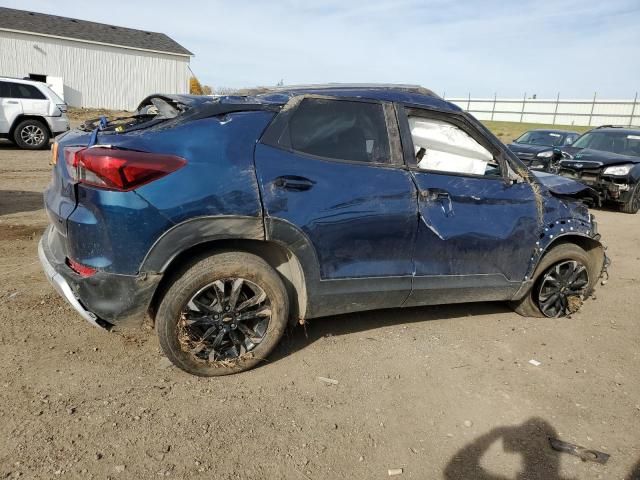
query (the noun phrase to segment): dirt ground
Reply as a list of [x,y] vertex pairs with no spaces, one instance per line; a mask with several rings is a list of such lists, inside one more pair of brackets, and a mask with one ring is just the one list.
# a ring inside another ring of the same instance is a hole
[[[494,303],[378,311],[317,320],[289,335],[264,366],[240,375],[213,379],[194,378],[166,364],[152,330],[105,333],[84,322],[50,287],[39,267],[36,250],[38,238],[47,223],[40,194],[50,179],[49,152],[28,153],[4,144],[0,146],[0,364],[0,478],[169,478],[362,479],[388,479],[388,469],[403,469],[399,479],[640,479],[640,249],[640,215],[631,216],[611,211],[595,211],[612,262],[610,282],[571,319],[525,319]],[[549,449],[549,435],[612,455],[604,466]],[[327,384],[317,377],[336,379],[339,384]]]

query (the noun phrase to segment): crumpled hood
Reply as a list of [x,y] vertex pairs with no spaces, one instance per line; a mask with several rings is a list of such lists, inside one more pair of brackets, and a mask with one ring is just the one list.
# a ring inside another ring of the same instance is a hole
[[608,165],[613,165],[627,163],[640,163],[640,157],[636,156],[623,155],[610,152],[588,149],[582,149],[574,147],[563,147],[562,151],[572,156],[572,159],[563,160],[563,162],[597,162],[603,166]]
[[597,203],[599,198],[597,192],[590,187],[583,184],[577,181],[561,176],[540,171],[532,171],[531,173],[538,179],[541,184],[547,188],[549,192],[555,195],[573,197],[577,199],[587,199]]

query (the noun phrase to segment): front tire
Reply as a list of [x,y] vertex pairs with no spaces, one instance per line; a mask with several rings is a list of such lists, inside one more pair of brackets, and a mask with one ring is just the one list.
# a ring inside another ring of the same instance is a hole
[[13,138],[15,143],[21,148],[31,150],[36,150],[48,147],[50,136],[47,128],[41,121],[33,119],[27,119],[18,124],[14,131]]
[[620,205],[620,211],[624,213],[631,214],[636,214],[640,209],[640,182],[635,187],[632,194],[629,199],[626,203]]
[[287,325],[289,306],[286,289],[277,272],[258,256],[242,252],[222,252],[199,260],[179,273],[165,294],[156,314],[156,326],[162,350],[172,363],[182,370],[197,376],[216,376],[237,373],[250,369],[266,358],[280,340]]
[[597,265],[594,257],[590,255],[582,248],[575,244],[565,243],[554,247],[543,257],[535,271],[533,287],[520,301],[511,302],[512,307],[516,313],[526,317],[549,317],[554,318],[563,317],[577,311],[580,307],[585,295],[592,291],[599,277],[601,265]]

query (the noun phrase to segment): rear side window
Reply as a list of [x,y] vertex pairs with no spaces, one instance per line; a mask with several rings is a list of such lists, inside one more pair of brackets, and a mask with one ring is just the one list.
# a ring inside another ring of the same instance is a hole
[[361,102],[306,98],[300,104],[291,117],[278,141],[279,146],[303,153],[332,159],[373,163],[390,163],[390,149],[384,112],[381,104]]
[[35,99],[44,100],[47,98],[45,96],[39,89],[32,85],[24,84],[13,83],[9,83],[10,87],[10,95],[12,98],[29,99]]
[[0,98],[5,98],[10,97],[10,93],[9,84],[6,82],[0,82]]

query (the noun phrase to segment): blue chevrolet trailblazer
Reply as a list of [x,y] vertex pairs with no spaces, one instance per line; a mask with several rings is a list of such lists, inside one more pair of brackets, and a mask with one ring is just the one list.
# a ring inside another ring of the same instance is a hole
[[374,309],[478,301],[506,301],[522,316],[561,317],[579,310],[608,264],[597,227],[585,204],[595,192],[568,178],[530,170],[474,118],[423,87],[396,85],[322,85],[259,90],[236,96],[211,97],[156,95],[146,98],[132,117],[90,121],[58,138],[53,147],[53,176],[44,196],[50,223],[39,245],[40,260],[51,283],[85,320],[102,328],[140,324],[147,313],[154,320],[162,350],[176,366],[195,375],[210,376],[239,372],[255,366],[272,351],[289,325],[324,316]]

